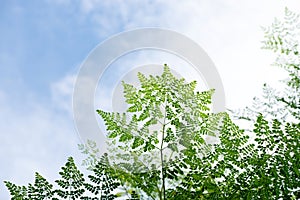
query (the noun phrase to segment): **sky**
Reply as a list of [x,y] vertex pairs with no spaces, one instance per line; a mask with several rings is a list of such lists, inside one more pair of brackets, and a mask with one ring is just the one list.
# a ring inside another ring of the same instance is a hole
[[[259,94],[263,83],[273,83],[282,78],[282,71],[270,65],[274,60],[272,53],[261,49],[263,37],[261,26],[269,26],[276,17],[280,18],[283,14],[286,6],[293,11],[300,13],[300,2],[296,0],[254,0],[250,1],[224,0],[207,1],[201,0],[189,0],[185,1],[175,0],[58,0],[2,0],[0,10],[0,143],[0,199],[9,199],[8,193],[2,181],[7,180],[23,185],[34,180],[34,172],[38,171],[45,177],[52,181],[58,178],[58,172],[69,156],[73,156],[79,166],[83,157],[76,146],[81,142],[75,128],[72,107],[72,96],[74,85],[74,81],[82,63],[97,45],[113,35],[138,28],[157,27],[176,31],[188,37],[198,43],[207,53],[215,64],[221,77],[225,91],[227,108],[239,108],[250,104],[253,97]],[[152,53],[138,52],[111,65],[105,76],[110,77],[119,76],[118,80],[126,75],[113,66],[124,64],[133,66],[147,64],[151,62],[170,62],[178,65],[183,63],[160,52]],[[95,108],[109,104],[111,100],[104,94],[98,93],[99,102]],[[110,82],[116,79],[104,78],[105,85],[118,84]],[[108,93],[113,91],[106,89]]]

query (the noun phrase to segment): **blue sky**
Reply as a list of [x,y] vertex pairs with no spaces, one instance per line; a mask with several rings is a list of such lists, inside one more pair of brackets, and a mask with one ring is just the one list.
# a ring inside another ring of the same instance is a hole
[[12,85],[8,79],[15,76],[21,79],[20,85],[33,89],[38,92],[46,91],[42,89],[46,87],[49,82],[59,78],[64,74],[74,69],[85,57],[88,53],[101,39],[95,31],[93,30],[95,26],[87,19],[81,19],[77,12],[78,6],[70,4],[58,4],[42,1],[4,1],[4,6],[1,6],[1,32],[3,37],[1,37],[1,66],[6,66],[1,68],[1,84],[6,83],[11,86]]
[[187,1],[165,0],[150,0],[146,1],[134,0],[123,1],[119,0],[30,0],[25,1],[17,0],[2,0],[0,10],[0,26],[1,30],[0,47],[0,156],[1,163],[0,178],[0,199],[8,199],[8,193],[4,187],[3,180],[10,180],[19,184],[26,184],[34,179],[34,171],[39,171],[43,175],[51,180],[57,178],[57,173],[66,160],[68,156],[73,155],[79,165],[82,157],[77,149],[77,145],[80,141],[75,130],[72,115],[72,95],[74,79],[83,60],[88,56],[89,52],[105,39],[119,32],[144,27],[159,27],[174,30],[184,34],[200,44],[216,64],[224,84],[227,99],[227,108],[240,107],[250,103],[253,96],[257,94],[264,82],[273,82],[281,77],[281,71],[270,66],[274,58],[270,53],[260,49],[263,33],[260,28],[261,25],[269,25],[276,16],[282,16],[285,5],[300,14],[300,3],[295,0],[258,0],[243,2],[236,0],[218,0],[214,1],[194,0]]

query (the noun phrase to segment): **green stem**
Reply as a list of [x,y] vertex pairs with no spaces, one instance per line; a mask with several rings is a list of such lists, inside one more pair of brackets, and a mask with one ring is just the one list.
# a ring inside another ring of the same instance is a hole
[[164,200],[166,195],[165,190],[165,179],[164,166],[163,153],[163,149],[164,139],[166,123],[165,124],[166,120],[166,105],[167,103],[165,99],[165,108],[164,119],[162,131],[162,137],[160,151],[161,166],[162,182],[162,186],[160,195],[160,199],[163,200]]

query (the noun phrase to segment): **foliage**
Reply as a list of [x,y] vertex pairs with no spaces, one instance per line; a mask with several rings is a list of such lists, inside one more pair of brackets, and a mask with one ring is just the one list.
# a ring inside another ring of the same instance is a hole
[[30,184],[29,185],[28,187],[22,186],[17,186],[14,184],[7,181],[5,181],[6,186],[10,192],[12,198],[10,199],[15,200],[28,200],[26,199],[34,200],[47,199],[51,199],[54,193],[52,189],[53,187],[47,180],[40,175],[41,174],[36,173],[35,176],[35,180],[34,185]]
[[[243,198],[253,199],[253,197],[261,199],[292,199],[300,197],[299,182],[300,182],[299,163],[299,157],[300,147],[299,143],[300,129],[300,124],[287,123],[283,124],[276,119],[271,122],[271,123],[265,120],[261,114],[257,118],[255,125],[254,133],[256,133],[255,138],[255,151],[251,151],[251,155],[245,162],[246,166],[245,170],[238,179],[241,188],[245,188],[241,193]],[[250,192],[248,188],[252,188]]]
[[274,65],[282,68],[288,73],[288,78],[281,82],[285,83],[285,88],[283,92],[264,83],[263,92],[263,98],[254,98],[254,103],[252,107],[248,107],[241,113],[236,114],[238,119],[254,120],[254,128],[253,133],[255,140],[255,145],[256,151],[252,152],[252,157],[246,163],[250,168],[240,177],[247,177],[242,185],[246,188],[252,188],[252,192],[248,192],[242,197],[255,196],[271,199],[289,199],[300,198],[299,178],[300,176],[299,172],[300,168],[299,155],[300,151],[299,142],[299,134],[300,98],[299,100],[300,78],[299,72],[300,62],[299,50],[300,38],[299,16],[286,8],[284,19],[281,21],[277,19],[270,27],[264,28],[265,34],[265,39],[263,42],[263,48],[273,51],[276,55],[276,60]]
[[[189,166],[189,173],[184,178],[179,186],[172,191],[170,191],[170,199],[184,198],[193,199],[223,199],[221,198],[233,199],[235,193],[231,187],[235,184],[235,178],[239,175],[238,166],[241,166],[242,162],[241,161],[245,148],[241,148],[248,141],[248,137],[232,122],[227,114],[222,117],[222,122],[220,128],[219,142],[211,145],[210,152],[202,156],[197,155],[195,148],[191,148],[188,157],[183,161],[185,165]],[[176,194],[172,196],[171,194]]]
[[[255,141],[250,140],[249,135],[235,125],[226,113],[213,114],[205,113],[199,117],[182,124],[183,118],[179,118],[181,123],[178,129],[180,134],[176,134],[177,128],[171,129],[176,131],[170,133],[177,136],[165,142],[171,142],[176,141],[178,145],[189,141],[188,145],[184,145],[177,157],[170,158],[159,172],[155,167],[144,173],[135,173],[138,168],[132,168],[137,165],[134,161],[132,165],[126,165],[122,161],[113,167],[122,172],[123,176],[129,185],[147,197],[153,199],[237,199],[275,199],[280,197],[290,199],[299,197],[298,187],[299,177],[299,158],[294,155],[299,155],[299,144],[297,140],[299,134],[298,125],[290,123],[286,124],[287,129],[282,129],[281,124],[277,119],[271,123],[273,129],[269,131],[259,127],[265,127],[269,122],[259,113],[253,132]],[[97,111],[105,119],[109,132],[109,136],[112,140],[111,146],[117,145],[116,149],[120,148],[120,144],[127,144],[123,148],[132,154],[120,155],[127,159],[143,153],[157,150],[155,143],[150,150],[144,142],[138,143],[142,150],[134,153],[135,145],[135,131],[140,134],[143,126],[138,126],[138,116],[132,115],[131,121],[127,123],[126,115]],[[135,99],[126,103],[135,103],[138,108],[137,100],[141,100],[144,96],[137,93],[142,91],[128,85],[131,92],[128,97]],[[206,143],[204,139],[207,134],[214,136],[218,134],[218,141],[212,144]],[[163,195],[159,185],[164,179],[168,184]],[[151,77],[144,82],[154,84],[155,78]],[[179,112],[179,116],[190,116],[183,111]],[[160,115],[170,121],[170,114]],[[161,109],[167,113],[174,110]],[[146,131],[149,138],[154,135]],[[133,114],[139,109],[132,109]],[[158,116],[153,113],[147,116]],[[169,83],[163,83],[166,88]],[[187,140],[182,138],[188,135]],[[139,110],[143,113],[142,106]],[[148,141],[144,137],[142,141]],[[283,145],[284,149],[279,150]],[[163,127],[165,123],[160,123]],[[199,113],[203,113],[202,109]]]
[[262,98],[255,97],[254,100],[253,105],[237,113],[237,118],[250,120],[254,120],[256,116],[260,113],[265,117],[269,119],[276,117],[277,119],[284,120],[288,120],[296,122],[300,122],[300,99],[299,95],[300,91],[300,54],[299,56],[300,48],[300,15],[293,12],[286,8],[285,11],[285,15],[283,20],[276,19],[271,26],[263,28],[264,34],[263,49],[272,51],[275,55],[276,59],[273,65],[281,68],[287,73],[287,79],[280,81],[284,83],[284,89],[282,90],[276,89],[267,84],[264,84],[263,89],[263,94]]
[[27,188],[24,186],[18,186],[10,182],[6,181],[4,182],[10,193],[11,197],[12,200],[28,200]]
[[[227,113],[209,113],[212,91],[201,92],[194,92],[195,82],[187,83],[182,79],[178,80],[171,73],[167,65],[161,77],[151,77],[147,78],[140,73],[139,76],[142,86],[138,89],[128,84],[123,83],[126,98],[129,105],[128,114],[110,113],[99,110],[97,111],[103,118],[107,126],[110,149],[109,153],[99,157],[95,143],[90,141],[85,145],[80,146],[81,152],[91,156],[82,163],[89,168],[92,174],[88,176],[89,181],[85,180],[83,175],[77,168],[73,159],[70,157],[60,173],[62,179],[55,181],[60,188],[56,189],[37,173],[35,185],[23,186],[17,186],[9,182],[5,182],[13,199],[58,199],[113,199],[120,197],[131,199],[280,199],[295,199],[300,197],[299,184],[299,156],[300,148],[299,141],[300,125],[293,123],[283,123],[276,119],[269,123],[260,113],[256,119],[253,131],[253,140],[231,120]],[[209,143],[204,139],[209,136],[213,138],[213,142]],[[168,80],[163,82],[162,78]]]
[[90,175],[88,176],[92,184],[86,183],[85,184],[86,189],[92,193],[96,195],[100,195],[101,199],[102,199],[108,200],[113,199],[117,196],[111,193],[120,185],[120,184],[118,180],[116,178],[116,174],[113,169],[112,170],[109,166],[109,162],[106,153],[104,156],[100,158],[100,159],[92,170],[94,173],[94,175]]
[[40,175],[41,174],[36,173],[35,176],[35,180],[34,185],[30,184],[29,183],[28,190],[28,197],[33,200],[47,199],[51,199],[51,198],[53,195],[54,194],[52,190],[53,189],[53,185],[48,182],[45,178]]
[[265,28],[265,35],[264,48],[273,51],[277,57],[274,65],[283,68],[288,73],[288,78],[284,82],[286,85],[286,92],[276,97],[279,103],[283,104],[291,116],[293,116],[299,123],[300,117],[300,99],[299,95],[300,89],[300,54],[299,56],[300,48],[300,15],[292,12],[286,8],[285,11],[285,16],[283,21],[275,20],[271,27]]
[[182,79],[178,79],[173,76],[166,65],[162,76],[150,76],[149,78],[140,73],[138,75],[141,84],[140,88],[136,88],[132,85],[123,82],[124,90],[124,95],[129,106],[127,110],[127,114],[111,113],[100,110],[96,110],[104,120],[108,133],[110,152],[114,152],[110,158],[114,167],[123,172],[125,181],[137,190],[141,190],[148,196],[154,198],[165,199],[167,187],[166,184],[170,185],[177,184],[169,174],[169,164],[172,159],[184,157],[184,152],[190,147],[196,145],[200,148],[206,146],[203,135],[215,135],[214,131],[216,124],[216,115],[209,113],[209,107],[213,90],[202,92],[195,92],[196,82],[187,83]]
[[107,156],[103,155],[96,165],[92,169],[93,174],[88,176],[90,183],[84,179],[84,176],[77,168],[72,157],[68,158],[67,163],[62,168],[62,170],[59,174],[61,175],[61,179],[55,181],[58,187],[55,189],[52,184],[49,184],[47,180],[37,173],[36,173],[34,185],[30,184],[29,183],[28,187],[24,186],[18,186],[10,182],[5,181],[6,186],[10,192],[12,200],[45,200],[50,199],[54,200],[61,199],[86,199],[84,200],[93,199],[97,199],[106,200],[115,199],[113,192],[119,185],[118,181],[113,178],[114,177],[109,174],[113,174],[107,162]]
[[101,155],[99,154],[99,150],[97,146],[95,141],[90,140],[86,140],[88,141],[84,144],[79,144],[78,147],[82,154],[86,155],[88,157],[82,161],[82,165],[87,167],[88,170],[93,170],[93,169],[101,158]]
[[60,186],[61,189],[56,190],[55,192],[60,198],[65,199],[78,199],[85,191],[83,188],[84,181],[83,175],[77,168],[72,157],[70,157],[64,167],[62,167],[62,171],[58,174],[60,174],[62,179],[54,181]]
[[[294,124],[286,123],[284,128],[282,128],[282,124],[276,119],[272,121],[272,127],[268,128],[266,120],[265,122],[260,116],[257,121],[262,120],[262,122],[255,124],[257,128],[253,131],[257,131],[257,136],[256,140],[258,143],[258,148],[262,148],[261,149],[262,154],[254,155],[263,161],[266,156],[266,164],[264,169],[266,178],[261,177],[269,181],[268,185],[269,191],[271,195],[277,198],[281,197],[285,199],[291,198],[293,196],[300,197],[299,182],[300,182],[299,165],[299,157],[300,147],[299,143],[300,129],[300,124]],[[266,132],[262,131],[258,132],[260,128],[261,130],[260,123],[266,126],[262,127]],[[265,134],[260,134],[262,132]],[[262,137],[264,136],[268,138]]]

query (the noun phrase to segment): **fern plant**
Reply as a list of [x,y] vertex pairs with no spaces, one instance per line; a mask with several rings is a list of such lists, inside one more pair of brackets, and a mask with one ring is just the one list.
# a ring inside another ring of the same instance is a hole
[[[147,77],[140,73],[138,75],[141,85],[138,89],[132,85],[123,82],[124,90],[124,95],[129,106],[126,113],[111,113],[100,110],[97,111],[104,121],[108,131],[109,145],[111,154],[109,154],[113,166],[128,176],[124,177],[129,184],[133,186],[136,191],[141,190],[154,199],[166,199],[166,192],[171,185],[176,185],[176,181],[173,176],[170,176],[171,161],[180,159],[186,156],[185,153],[191,146],[196,145],[200,149],[207,147],[204,138],[205,134],[215,136],[218,123],[216,115],[210,112],[210,106],[213,90],[202,92],[195,92],[196,82],[186,83],[184,79],[178,79],[172,75],[168,66],[166,64],[162,76],[151,76]],[[134,174],[133,178],[130,177]]]

